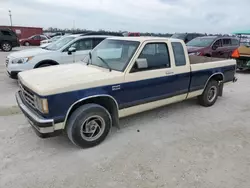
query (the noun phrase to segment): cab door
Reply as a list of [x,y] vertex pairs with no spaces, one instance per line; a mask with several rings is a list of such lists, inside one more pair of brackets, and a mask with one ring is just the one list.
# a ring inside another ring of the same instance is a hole
[[[154,42],[152,43],[146,43],[143,48],[133,65],[130,71],[125,76],[125,82],[128,84],[124,84],[123,91],[124,98],[120,99],[121,103],[122,103],[121,108],[126,108],[146,104],[152,102],[156,102],[163,99],[167,99],[175,96],[179,96],[179,100],[182,100],[186,98],[186,95],[180,95],[183,94],[187,94],[188,90],[189,82],[189,70],[184,68],[177,69],[174,62],[175,60],[173,55],[172,48],[171,44],[166,42]],[[140,60],[147,61],[147,68],[138,68],[136,61]],[[182,71],[188,71],[188,75],[182,75],[178,74]],[[183,88],[178,86],[179,82],[183,84]]]

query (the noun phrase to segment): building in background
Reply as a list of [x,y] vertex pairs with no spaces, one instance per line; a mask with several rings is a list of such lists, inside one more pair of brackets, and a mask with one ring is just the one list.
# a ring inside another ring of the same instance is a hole
[[43,34],[43,28],[37,27],[31,27],[15,26],[1,26],[0,24],[0,28],[8,28],[14,31],[17,35],[19,39],[26,38],[31,37],[29,36]]

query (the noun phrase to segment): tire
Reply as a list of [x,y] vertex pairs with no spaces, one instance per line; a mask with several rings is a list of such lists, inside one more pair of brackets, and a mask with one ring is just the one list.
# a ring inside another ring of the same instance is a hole
[[29,42],[25,42],[24,45],[26,46],[30,46],[30,43]]
[[51,66],[53,65],[46,63],[44,64],[42,64],[37,67],[38,68],[46,67]]
[[80,147],[84,148],[88,148],[93,147],[99,144],[103,141],[105,140],[111,129],[112,125],[112,119],[110,113],[103,107],[97,104],[94,104],[90,103],[92,104],[87,104],[80,107],[74,111],[67,122],[66,129],[66,130],[68,137],[71,141],[71,142]]
[[1,47],[2,50],[6,52],[8,52],[12,50],[12,46],[11,43],[7,42],[3,41],[5,42],[2,42]]
[[212,106],[216,101],[218,97],[219,92],[219,88],[218,83],[216,80],[211,80],[207,85],[202,95],[200,96],[198,96],[198,100],[199,104],[203,106],[208,107]]

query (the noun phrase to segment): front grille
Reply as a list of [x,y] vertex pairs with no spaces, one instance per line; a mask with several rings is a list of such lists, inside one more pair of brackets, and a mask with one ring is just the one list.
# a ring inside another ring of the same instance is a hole
[[35,97],[33,93],[32,93],[20,83],[19,84],[22,95],[24,99],[28,104],[34,108],[36,108],[35,103]]

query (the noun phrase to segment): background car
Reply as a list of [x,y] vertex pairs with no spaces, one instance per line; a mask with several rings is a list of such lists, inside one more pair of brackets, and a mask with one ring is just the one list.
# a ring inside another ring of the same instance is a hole
[[105,39],[113,36],[109,35],[87,35],[81,34],[83,35],[73,35],[65,36],[58,40],[54,42],[49,44],[46,48],[34,48],[23,50],[9,54],[6,59],[6,68],[8,73],[10,77],[16,79],[18,73],[24,71],[36,68],[41,68],[41,67],[57,65],[78,62],[85,58],[93,48],[94,48],[101,42]]
[[58,40],[63,36],[56,36],[49,39],[43,40],[40,42],[40,47],[44,47],[51,43],[57,41]]
[[176,33],[172,35],[171,38],[181,39],[182,40],[186,43],[197,37],[205,36],[203,35],[205,34],[195,33]]
[[227,36],[226,37],[222,36],[208,36],[204,37],[199,37],[194,39],[187,43],[188,53],[191,55],[206,56],[211,57],[226,58],[230,58],[233,51],[239,47],[240,43],[239,44],[239,39],[235,37],[231,37]]
[[1,50],[6,51],[11,51],[13,47],[17,47],[20,46],[17,35],[12,30],[8,29],[0,29],[0,46]]
[[21,45],[28,46],[32,45],[35,46],[39,46],[41,41],[43,40],[47,40],[50,38],[44,35],[34,35],[30,37],[25,39],[20,39],[19,41]]

